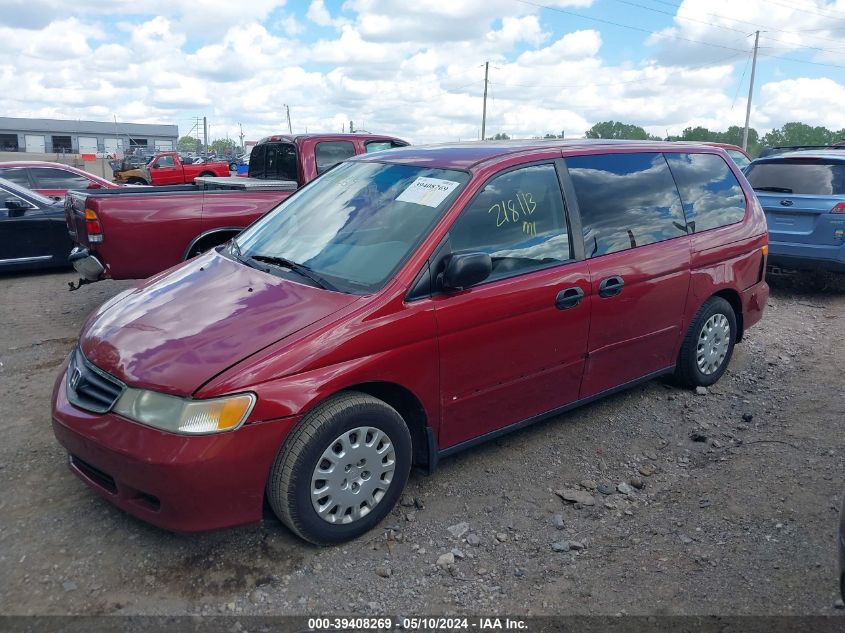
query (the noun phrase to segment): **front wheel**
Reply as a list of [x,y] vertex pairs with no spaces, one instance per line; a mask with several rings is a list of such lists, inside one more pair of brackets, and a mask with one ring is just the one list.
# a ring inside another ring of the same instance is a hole
[[736,316],[730,303],[723,298],[714,296],[707,300],[699,310],[684,339],[676,367],[676,377],[682,385],[691,387],[712,385],[719,380],[729,364],[735,344],[737,332]]
[[377,525],[394,507],[408,479],[412,457],[411,437],[407,426],[398,412],[383,401],[363,393],[350,391],[335,395],[315,407],[291,433],[279,451],[270,472],[267,488],[267,497],[273,511],[288,528],[304,539],[319,545],[339,543],[358,537]]

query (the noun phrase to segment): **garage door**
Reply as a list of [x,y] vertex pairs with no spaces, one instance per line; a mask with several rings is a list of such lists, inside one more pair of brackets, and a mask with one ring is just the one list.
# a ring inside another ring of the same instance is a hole
[[123,144],[122,139],[114,138],[104,138],[104,150],[107,154],[111,155],[115,155],[119,158],[122,158],[123,152]]
[[155,145],[156,151],[160,152],[167,151],[172,151],[173,147],[172,146],[172,141],[162,141],[156,140]]
[[25,135],[25,140],[26,152],[45,153],[45,137],[42,135]]
[[82,154],[96,154],[98,150],[98,145],[96,137],[78,137],[79,153]]

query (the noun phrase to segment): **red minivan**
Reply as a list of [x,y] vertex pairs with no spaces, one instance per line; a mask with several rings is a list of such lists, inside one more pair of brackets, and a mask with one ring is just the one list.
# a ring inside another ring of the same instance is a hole
[[769,293],[764,278],[768,236],[763,212],[741,172],[720,148],[655,142],[532,141],[408,147],[353,158],[314,180],[228,243],[160,274],[114,297],[89,318],[55,385],[52,404],[54,433],[68,452],[71,470],[106,498],[128,512],[163,528],[184,531],[215,529],[260,520],[265,497],[281,521],[302,538],[321,544],[343,542],[372,528],[392,510],[414,465],[433,472],[439,458],[657,376],[672,374],[685,386],[705,386],[719,380],[745,330],[760,320]]

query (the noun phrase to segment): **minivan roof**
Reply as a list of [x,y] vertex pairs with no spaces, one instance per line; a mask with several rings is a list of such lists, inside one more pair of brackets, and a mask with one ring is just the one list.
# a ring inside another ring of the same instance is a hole
[[[678,152],[679,147],[677,142],[609,139],[575,139],[571,140],[551,139],[527,139],[523,140],[491,141],[479,141],[410,146],[381,151],[375,154],[357,156],[354,160],[381,162],[409,163],[444,169],[469,169],[488,162],[515,154],[559,148],[564,151],[564,155],[579,153],[585,150],[591,153],[598,149],[610,147],[623,147],[636,150],[658,152]],[[697,149],[712,151],[715,147],[702,143],[690,143],[684,145],[685,149]]]

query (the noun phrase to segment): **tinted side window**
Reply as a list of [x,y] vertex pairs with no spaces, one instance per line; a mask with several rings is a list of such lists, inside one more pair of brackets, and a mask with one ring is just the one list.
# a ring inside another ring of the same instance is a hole
[[265,178],[270,179],[288,180],[297,181],[296,156],[295,145],[288,143],[269,144],[266,149],[265,168]]
[[86,178],[73,173],[53,168],[31,168],[31,173],[35,183],[34,188],[41,189],[86,189],[90,181]]
[[5,168],[0,170],[0,178],[3,178],[20,185],[29,189],[33,186],[30,182],[29,177],[25,168]]
[[317,168],[317,173],[321,174],[341,162],[355,155],[355,151],[353,143],[348,141],[317,142],[315,152]]
[[692,233],[737,223],[745,216],[746,198],[739,183],[725,161],[719,156],[713,154],[693,153],[686,154],[676,153],[666,153],[666,157],[680,192],[686,217]]
[[493,261],[492,278],[499,278],[556,264],[571,259],[570,239],[562,195],[554,166],[548,164],[519,168],[496,177],[490,181],[463,211],[449,232],[453,252],[485,252],[490,254]]
[[403,147],[405,145],[392,141],[370,141],[365,144],[365,152],[370,153],[399,147]]
[[585,241],[586,257],[592,257],[637,247],[685,235],[686,225],[678,192],[665,159],[661,153],[616,154],[590,155],[567,158],[566,163],[573,182],[579,205]]
[[741,152],[731,149],[726,149],[727,153],[740,169],[744,169],[750,164],[750,160]]
[[845,194],[845,163],[826,162],[822,159],[781,159],[776,162],[767,162],[753,163],[748,167],[746,175],[753,188],[759,190],[790,194],[831,195]]
[[249,177],[260,178],[265,178],[264,174],[266,151],[267,146],[263,144],[252,147],[250,155],[248,174]]

